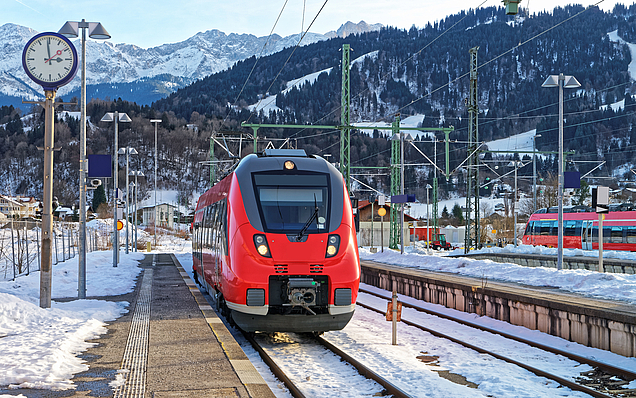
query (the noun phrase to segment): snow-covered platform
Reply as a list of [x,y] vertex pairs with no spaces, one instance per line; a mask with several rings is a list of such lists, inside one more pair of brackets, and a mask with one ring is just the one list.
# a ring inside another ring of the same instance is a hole
[[456,310],[485,316],[556,336],[591,347],[606,350],[629,357],[636,357],[636,307],[629,303],[612,300],[596,299],[548,287],[524,286],[516,283],[496,282],[486,279],[398,266],[362,260],[362,269],[361,282],[390,291],[395,288],[397,293]]
[[[529,267],[542,267],[557,268],[557,257],[553,255],[530,254],[520,253],[478,253],[459,256],[470,258],[483,260],[484,259],[502,263],[511,263]],[[617,258],[603,258],[603,272],[623,274],[636,274],[636,261],[627,259]],[[563,258],[563,269],[575,270],[578,269],[595,271],[599,270],[599,262],[598,257],[580,256],[567,256]]]
[[[82,356],[90,367],[88,371],[77,374],[72,380],[77,387],[74,391],[46,391],[45,397],[89,396],[106,397],[260,397],[274,398],[273,393],[200,291],[180,264],[174,254],[147,254],[139,264],[143,270],[132,293],[99,298],[114,301],[128,300],[131,304],[129,313],[108,324],[108,334],[95,341],[97,345],[87,350]],[[27,396],[40,396],[37,390],[23,389],[19,391]]]

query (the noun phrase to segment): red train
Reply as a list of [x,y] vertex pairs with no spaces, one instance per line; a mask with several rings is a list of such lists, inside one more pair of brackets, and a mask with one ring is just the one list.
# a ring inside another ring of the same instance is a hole
[[306,155],[304,150],[272,150],[246,156],[233,172],[199,197],[193,225],[193,268],[196,281],[214,295],[217,307],[233,322],[247,332],[260,331],[322,332],[344,328],[353,315],[360,279],[360,266],[352,208],[342,175],[329,163],[320,157]]
[[[563,242],[564,248],[574,248],[588,250],[598,250],[598,214],[593,212],[591,208],[564,209],[563,220]],[[603,250],[636,251],[636,212],[628,206],[617,206],[610,208],[610,212],[606,213],[603,223]],[[550,213],[543,209],[533,214],[528,221],[522,240],[523,244],[553,247],[558,247],[558,214],[555,209],[550,208]],[[626,208],[626,211],[619,211]]]

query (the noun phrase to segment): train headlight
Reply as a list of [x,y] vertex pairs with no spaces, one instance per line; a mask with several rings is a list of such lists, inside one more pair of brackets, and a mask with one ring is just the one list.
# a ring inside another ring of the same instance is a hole
[[260,255],[264,257],[271,258],[271,253],[269,248],[267,242],[265,235],[257,234],[259,235],[254,235],[254,243],[257,251]]
[[326,258],[329,258],[334,256],[338,253],[340,241],[340,239],[339,235],[329,235],[328,239],[328,243],[326,251]]
[[284,162],[284,168],[287,170],[291,170],[295,169],[295,165],[293,161],[288,160]]

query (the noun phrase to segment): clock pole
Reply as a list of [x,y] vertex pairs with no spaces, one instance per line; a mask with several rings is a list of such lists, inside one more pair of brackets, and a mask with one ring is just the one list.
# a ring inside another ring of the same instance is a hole
[[53,171],[54,131],[54,102],[56,91],[45,90],[45,126],[44,149],[44,183],[42,219],[42,239],[41,262],[40,285],[40,308],[51,308],[52,265],[52,231],[53,217],[52,213]]
[[72,81],[77,71],[77,53],[71,42],[62,35],[51,32],[45,32],[33,36],[27,43],[22,54],[22,64],[25,72],[29,78],[44,89],[45,101],[23,101],[23,103],[36,103],[44,106],[45,112],[45,125],[44,148],[38,148],[44,150],[44,170],[41,249],[40,294],[40,308],[51,308],[52,262],[53,204],[53,160],[54,142],[54,102],[57,89]]

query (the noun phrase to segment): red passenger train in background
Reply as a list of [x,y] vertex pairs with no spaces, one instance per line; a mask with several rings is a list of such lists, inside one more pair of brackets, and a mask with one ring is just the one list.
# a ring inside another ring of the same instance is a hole
[[342,175],[329,163],[320,157],[306,155],[304,150],[274,150],[249,155],[242,159],[234,171],[199,197],[193,225],[193,268],[196,281],[215,297],[217,307],[236,325],[247,332],[260,331],[320,332],[343,329],[353,315],[360,279],[360,267],[353,213]]
[[[621,205],[611,205],[610,210],[605,216],[603,223],[603,250],[636,251],[636,213],[630,203]],[[598,250],[598,214],[588,207],[579,206],[574,208],[564,209],[563,220],[563,236],[564,248],[569,248],[589,250]],[[527,223],[522,243],[528,245],[538,245],[552,247],[558,247],[558,215],[554,207],[549,209],[542,209],[533,214]]]

